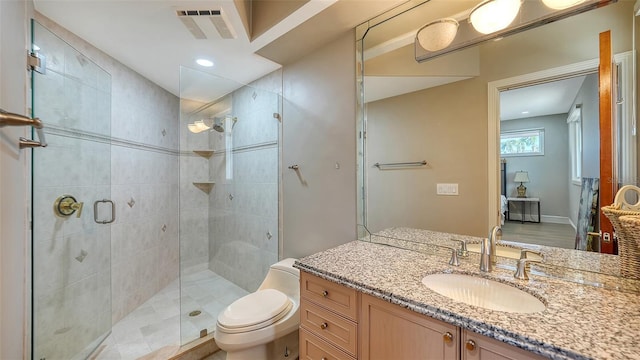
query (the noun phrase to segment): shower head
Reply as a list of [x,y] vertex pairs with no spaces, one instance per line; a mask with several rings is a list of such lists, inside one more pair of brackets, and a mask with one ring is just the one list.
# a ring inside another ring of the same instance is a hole
[[223,132],[225,131],[224,127],[222,123],[222,119],[216,117],[213,125],[213,129],[218,132]]
[[237,117],[225,116],[227,117],[221,118],[214,118],[213,129],[217,131],[218,132],[225,132],[224,124],[225,120],[230,119],[232,122],[231,128],[232,130],[237,121]]

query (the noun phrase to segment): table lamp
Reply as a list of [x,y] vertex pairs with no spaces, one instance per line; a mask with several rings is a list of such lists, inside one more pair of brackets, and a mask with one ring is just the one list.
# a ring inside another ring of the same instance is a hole
[[526,171],[517,171],[514,178],[514,182],[520,182],[520,184],[517,188],[517,197],[521,198],[525,198],[526,196],[526,187],[522,184],[530,181],[528,176],[528,172]]

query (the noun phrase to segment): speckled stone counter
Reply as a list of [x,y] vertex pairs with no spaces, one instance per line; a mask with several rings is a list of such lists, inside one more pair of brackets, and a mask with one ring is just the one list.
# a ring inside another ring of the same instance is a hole
[[[520,243],[509,241],[499,241],[496,243],[505,246],[531,249],[541,252],[545,257],[545,262],[559,266],[575,269],[579,269],[616,276],[620,274],[619,268],[620,264],[618,256],[575,250],[557,248],[532,244]],[[452,245],[451,238],[466,240],[469,243],[478,243],[482,241],[482,238],[471,236],[461,235],[418,229],[402,227],[395,227],[386,229],[371,235],[373,239],[385,238],[409,241],[421,243],[444,244]]]
[[[361,241],[354,241],[298,260],[294,266],[302,270],[426,315],[553,359],[640,359],[640,294],[633,292],[624,292],[573,283],[553,278],[532,275],[529,281],[515,280],[512,271],[499,268],[490,273],[481,273],[478,269],[477,255],[462,259],[459,267],[449,266],[447,252],[430,254],[384,245]],[[445,272],[471,274],[510,284],[526,291],[544,301],[547,309],[540,313],[526,314],[500,312],[472,306],[456,301],[432,291],[421,283],[423,277],[429,274]]]

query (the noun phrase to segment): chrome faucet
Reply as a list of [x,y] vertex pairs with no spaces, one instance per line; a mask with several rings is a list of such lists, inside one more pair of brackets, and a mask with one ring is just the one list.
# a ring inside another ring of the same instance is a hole
[[480,267],[480,271],[487,272],[492,272],[492,265],[496,263],[496,242],[499,237],[501,238],[502,232],[501,228],[498,226],[494,226],[491,230],[489,234],[488,238],[483,238],[481,246]]

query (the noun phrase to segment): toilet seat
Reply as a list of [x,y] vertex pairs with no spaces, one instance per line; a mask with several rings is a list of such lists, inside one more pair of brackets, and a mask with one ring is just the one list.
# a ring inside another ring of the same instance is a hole
[[220,313],[217,320],[217,327],[221,330],[227,333],[241,333],[260,329],[275,323],[287,315],[293,306],[292,301],[283,293],[274,289],[264,289],[250,294],[237,300]]

